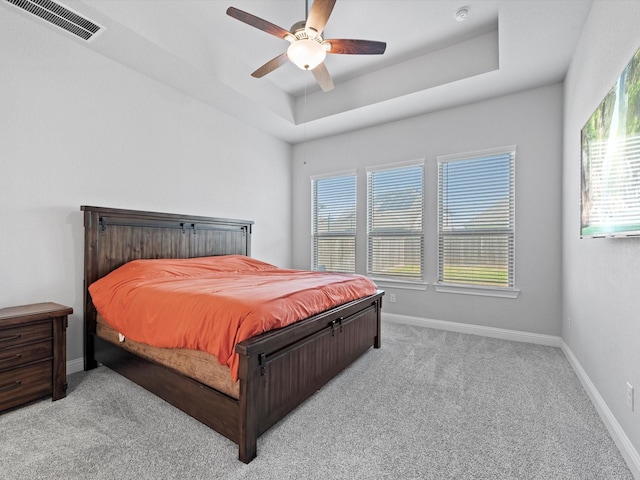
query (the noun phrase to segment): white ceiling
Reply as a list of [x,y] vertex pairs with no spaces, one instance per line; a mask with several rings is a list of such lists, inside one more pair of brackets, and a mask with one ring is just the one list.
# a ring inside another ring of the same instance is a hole
[[[334,80],[335,90],[325,93],[318,88],[312,75],[288,63],[261,79],[249,76],[255,69],[286,50],[288,43],[226,15],[226,8],[233,6],[287,29],[305,17],[305,0],[61,0],[63,4],[105,27],[105,31],[89,43],[74,38],[64,31],[60,33],[108,57],[260,128],[290,143],[294,143],[348,131],[561,81],[564,76],[591,5],[588,0],[338,0],[325,29],[324,38],[349,38],[385,41],[388,47],[384,55],[328,55],[325,63]],[[462,6],[469,6],[469,17],[461,23],[453,15]],[[2,2],[10,10],[26,16],[8,3]],[[57,29],[33,17],[46,28]]]

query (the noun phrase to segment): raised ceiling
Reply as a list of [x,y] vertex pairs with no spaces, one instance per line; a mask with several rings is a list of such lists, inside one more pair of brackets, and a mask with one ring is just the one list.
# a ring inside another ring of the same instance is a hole
[[[305,0],[122,0],[61,0],[63,4],[107,28],[88,43],[63,31],[59,33],[137,71],[234,116],[290,143],[295,143],[452,107],[563,80],[592,0],[338,0],[325,30],[325,38],[350,38],[386,41],[387,49],[383,56],[328,55],[325,63],[335,82],[335,89],[327,93],[320,91],[311,74],[288,63],[259,80],[251,77],[251,72],[286,49],[288,43],[227,16],[226,9],[233,6],[287,29],[305,17]],[[470,7],[466,21],[457,21],[454,14],[462,6]],[[17,15],[29,16],[2,0],[2,5]],[[57,29],[34,17],[44,28]]]

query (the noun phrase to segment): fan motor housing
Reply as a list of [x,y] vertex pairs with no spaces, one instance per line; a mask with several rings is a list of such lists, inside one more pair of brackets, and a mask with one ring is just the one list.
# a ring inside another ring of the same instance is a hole
[[299,30],[304,30],[306,25],[306,21],[305,20],[297,22],[291,26],[290,31],[291,33],[295,35]]

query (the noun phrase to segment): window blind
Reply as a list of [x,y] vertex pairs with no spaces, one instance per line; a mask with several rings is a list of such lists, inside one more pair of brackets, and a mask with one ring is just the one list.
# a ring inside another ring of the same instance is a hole
[[321,178],[312,178],[312,269],[349,273],[355,273],[356,205],[356,175],[354,173],[340,176]]
[[457,156],[438,158],[438,283],[449,284],[514,288],[514,237],[515,209],[514,174],[515,148],[476,157],[472,155],[466,158]]
[[367,274],[376,277],[392,277],[417,281],[423,279],[424,241],[423,223],[424,205],[424,163],[398,167],[367,169],[367,221],[368,229]]

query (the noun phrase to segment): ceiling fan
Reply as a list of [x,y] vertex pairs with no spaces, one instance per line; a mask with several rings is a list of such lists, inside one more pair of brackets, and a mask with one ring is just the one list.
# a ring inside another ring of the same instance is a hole
[[306,20],[295,23],[289,31],[265,20],[233,7],[227,9],[228,15],[249,25],[290,42],[288,50],[269,61],[252,73],[253,77],[260,78],[286,63],[287,59],[303,70],[310,70],[323,91],[328,92],[334,88],[334,84],[324,62],[327,53],[332,54],[383,54],[386,48],[386,42],[349,39],[323,39],[322,33],[337,0],[314,0],[310,10],[305,0],[306,9],[308,12]]

